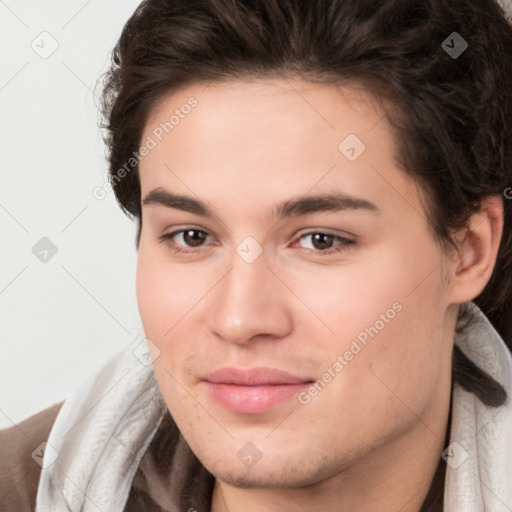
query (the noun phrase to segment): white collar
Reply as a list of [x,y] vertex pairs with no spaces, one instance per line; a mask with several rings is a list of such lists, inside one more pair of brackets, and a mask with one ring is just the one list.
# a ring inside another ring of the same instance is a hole
[[497,407],[486,406],[472,393],[466,391],[458,384],[454,385],[452,408],[452,420],[450,436],[450,444],[443,454],[447,464],[445,481],[444,512],[512,512],[512,358],[509,350],[500,336],[483,313],[475,304],[471,303],[472,314],[476,316],[476,321],[467,331],[465,335],[457,335],[456,343],[468,358],[502,385],[507,393],[508,399],[504,405]]

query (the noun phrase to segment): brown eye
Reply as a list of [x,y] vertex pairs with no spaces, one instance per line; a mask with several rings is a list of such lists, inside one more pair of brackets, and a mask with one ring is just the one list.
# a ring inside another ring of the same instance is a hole
[[322,250],[331,248],[334,240],[334,236],[332,235],[321,233],[316,233],[312,235],[311,241],[315,249]]
[[206,239],[209,235],[205,232],[197,229],[190,228],[188,229],[184,229],[165,234],[159,237],[160,241],[165,242],[169,245],[170,249],[176,252],[194,252],[193,248],[201,247]]
[[327,255],[345,250],[349,246],[354,245],[357,241],[340,236],[319,231],[317,232],[312,232],[301,235],[298,240],[297,244],[302,240],[310,239],[310,247],[302,247],[305,251],[314,255]]
[[182,231],[183,235],[183,240],[188,246],[196,247],[200,246],[202,242],[206,239],[207,234],[202,231],[194,229],[191,229]]

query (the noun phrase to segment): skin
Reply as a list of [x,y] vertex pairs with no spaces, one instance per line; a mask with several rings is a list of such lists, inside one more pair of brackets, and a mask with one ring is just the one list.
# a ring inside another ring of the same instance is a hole
[[[140,162],[142,199],[156,187],[204,201],[215,215],[210,218],[156,204],[143,205],[137,274],[137,299],[146,336],[161,352],[153,363],[158,384],[171,414],[195,454],[216,479],[212,504],[213,512],[298,510],[317,511],[419,511],[443,451],[449,409],[451,358],[458,304],[473,299],[483,290],[494,266],[502,228],[502,200],[489,197],[465,229],[456,234],[461,250],[449,254],[438,245],[425,218],[421,193],[413,180],[397,167],[393,157],[393,139],[379,103],[361,91],[294,80],[260,80],[191,85],[159,102],[147,122],[143,140],[193,95],[199,104]],[[227,366],[276,368],[316,381],[347,351],[356,336],[398,302],[402,308],[326,386],[304,406],[295,397],[260,415],[238,414],[226,409],[211,398],[202,379],[210,371]],[[379,211],[355,210],[320,212],[273,221],[272,209],[284,200],[337,190],[373,202]],[[356,134],[367,148],[354,162],[349,161],[337,148],[348,134]],[[311,233],[327,233],[356,240],[336,253],[321,256],[321,251],[341,247],[335,238],[323,249],[314,243]],[[237,246],[248,236],[253,236],[264,252],[250,265],[236,253]],[[162,242],[158,237],[182,229],[197,229],[210,235],[198,246],[181,234]],[[236,455],[248,441],[261,451],[261,459],[249,469]],[[191,253],[174,253],[171,248],[178,246]]]

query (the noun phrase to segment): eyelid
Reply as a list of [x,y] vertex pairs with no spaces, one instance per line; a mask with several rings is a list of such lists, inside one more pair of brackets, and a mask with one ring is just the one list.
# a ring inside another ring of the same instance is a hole
[[309,234],[313,234],[320,233],[331,236],[354,241],[354,242],[358,240],[358,236],[354,234],[347,231],[337,232],[328,228],[309,228],[304,231],[300,231],[294,235],[295,238],[299,238],[305,235]]

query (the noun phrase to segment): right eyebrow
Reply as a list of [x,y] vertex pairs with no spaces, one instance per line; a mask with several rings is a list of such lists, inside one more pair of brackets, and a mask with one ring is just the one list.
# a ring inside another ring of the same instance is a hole
[[178,209],[209,218],[213,218],[213,215],[210,209],[204,202],[185,195],[173,194],[161,188],[157,188],[152,190],[146,195],[142,201],[142,205],[161,205],[170,208]]

